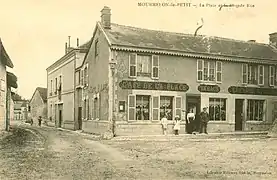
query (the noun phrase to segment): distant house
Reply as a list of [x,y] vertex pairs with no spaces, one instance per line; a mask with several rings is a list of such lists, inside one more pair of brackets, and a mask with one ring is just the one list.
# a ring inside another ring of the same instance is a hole
[[5,49],[2,43],[1,38],[0,40],[0,130],[4,129],[9,130],[11,111],[10,112],[11,92],[11,88],[17,88],[17,78],[13,73],[7,72],[6,67],[7,66],[11,68],[15,67],[14,66]]
[[37,87],[30,101],[29,105],[30,115],[33,120],[35,120],[39,118],[40,115],[43,119],[46,119],[47,117],[47,88]]
[[28,106],[29,102],[25,100],[17,100],[13,99],[14,104],[13,113],[14,120],[27,120],[28,116]]

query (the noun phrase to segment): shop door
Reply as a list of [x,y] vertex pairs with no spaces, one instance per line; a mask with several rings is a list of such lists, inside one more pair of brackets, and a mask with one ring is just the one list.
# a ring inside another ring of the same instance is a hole
[[59,117],[58,122],[58,126],[60,129],[62,125],[63,115],[62,111],[63,107],[64,106],[60,105],[58,107]]
[[187,103],[185,104],[187,104],[186,109],[186,114],[188,113],[190,109],[192,109],[194,114],[195,114],[196,119],[195,120],[195,125],[196,131],[199,131],[200,122],[199,115],[201,111],[201,97],[199,96],[192,96],[194,95],[190,96],[188,95],[186,98]]
[[243,129],[243,108],[244,100],[242,99],[236,99],[235,102],[235,131],[242,131]]
[[81,130],[82,128],[82,107],[78,107],[78,130]]

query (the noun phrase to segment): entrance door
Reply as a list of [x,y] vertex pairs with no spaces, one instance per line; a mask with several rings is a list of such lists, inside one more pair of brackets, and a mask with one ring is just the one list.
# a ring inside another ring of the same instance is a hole
[[78,130],[81,130],[82,128],[82,107],[78,107]]
[[243,129],[243,108],[244,100],[242,99],[236,99],[235,102],[235,131],[242,131]]
[[188,95],[186,98],[187,103],[186,108],[186,112],[187,110],[186,114],[188,113],[190,109],[192,109],[194,114],[196,115],[195,124],[196,131],[199,131],[200,122],[199,115],[201,111],[201,97],[197,95]]
[[63,119],[63,115],[62,111],[63,109],[63,105],[58,105],[58,112],[59,116],[58,123],[58,127],[60,127],[61,129]]

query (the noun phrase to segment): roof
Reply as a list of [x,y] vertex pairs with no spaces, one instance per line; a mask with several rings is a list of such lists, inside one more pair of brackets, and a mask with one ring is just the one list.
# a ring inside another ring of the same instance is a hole
[[9,72],[7,72],[7,82],[8,86],[15,88],[19,87],[18,86],[17,82],[17,78],[13,73]]
[[44,103],[48,102],[47,101],[47,88],[39,87],[37,87],[33,95],[32,96],[31,100],[29,101],[31,102],[37,90],[39,93],[39,94],[41,97]]
[[19,110],[21,109],[23,103],[21,101],[20,103],[16,102],[14,104],[14,109]]
[[243,41],[219,37],[214,37],[199,35],[195,36],[191,34],[187,34],[146,29],[122,25],[111,23],[111,29],[104,29],[108,39],[111,43],[111,45],[116,45],[120,46],[144,48],[166,50],[179,51],[191,53],[199,53],[212,54],[226,56],[230,56],[246,58],[259,59],[277,60],[277,50],[267,44],[252,42]]
[[0,40],[0,61],[1,61],[7,66],[11,68],[15,67],[14,66],[12,62],[5,49],[1,40],[1,37]]

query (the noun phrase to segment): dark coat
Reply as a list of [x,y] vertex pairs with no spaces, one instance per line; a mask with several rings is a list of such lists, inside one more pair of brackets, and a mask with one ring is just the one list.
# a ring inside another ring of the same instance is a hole
[[209,113],[207,112],[201,112],[200,115],[200,122],[207,122],[205,123],[209,122]]

